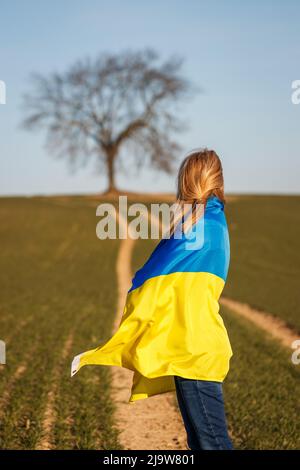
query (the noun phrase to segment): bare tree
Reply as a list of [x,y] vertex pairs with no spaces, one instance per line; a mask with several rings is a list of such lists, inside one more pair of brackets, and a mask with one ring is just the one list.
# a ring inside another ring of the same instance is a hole
[[25,95],[23,102],[26,114],[22,125],[28,129],[44,127],[47,131],[46,145],[49,151],[60,156],[68,156],[74,164],[80,162],[84,164],[91,155],[96,155],[102,170],[106,171],[108,179],[108,192],[116,191],[115,180],[116,163],[120,161],[120,150],[128,146],[127,154],[134,155],[134,163],[138,168],[145,164],[166,172],[171,172],[180,147],[173,136],[184,127],[174,105],[183,97],[187,97],[192,89],[191,84],[179,75],[183,60],[175,57],[161,63],[157,54],[152,48],[136,52],[126,51],[117,55],[103,54],[93,61],[88,58],[78,62],[63,74],[54,73],[47,78],[37,73],[32,76],[33,90]]

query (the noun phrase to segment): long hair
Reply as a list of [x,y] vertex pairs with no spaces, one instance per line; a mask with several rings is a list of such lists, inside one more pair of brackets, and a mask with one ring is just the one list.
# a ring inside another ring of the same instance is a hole
[[[225,205],[223,171],[221,161],[215,151],[204,148],[189,152],[180,165],[177,178],[177,185],[176,204],[179,209],[179,213],[172,218],[170,229],[170,236],[174,232],[177,222],[185,215],[184,223],[182,223],[182,228],[185,229],[194,224],[204,212],[205,206],[208,199],[211,195],[216,195]],[[192,208],[190,217],[186,217],[186,213],[190,211],[190,208]]]

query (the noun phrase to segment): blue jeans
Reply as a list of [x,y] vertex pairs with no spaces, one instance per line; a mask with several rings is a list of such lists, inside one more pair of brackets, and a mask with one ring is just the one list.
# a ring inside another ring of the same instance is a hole
[[191,450],[233,450],[233,446],[228,434],[224,406],[222,387],[222,383],[213,381],[195,380],[174,376],[176,388],[176,393],[179,407],[183,420],[187,435],[187,441],[188,445]]

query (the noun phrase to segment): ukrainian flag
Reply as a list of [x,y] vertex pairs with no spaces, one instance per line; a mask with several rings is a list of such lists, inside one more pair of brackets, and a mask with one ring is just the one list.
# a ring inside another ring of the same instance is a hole
[[[229,369],[229,363],[232,352],[226,329],[219,313],[219,299],[227,277],[230,255],[229,237],[223,203],[217,196],[211,196],[207,201],[204,214],[194,225],[194,238],[183,233],[181,239],[173,235],[160,241],[142,268],[136,272],[127,296],[122,318],[118,329],[113,337],[97,348],[76,356],[73,361],[71,375],[75,374],[82,366],[90,364],[120,366],[134,371],[132,388],[129,403],[165,392],[175,390],[174,375],[192,379],[223,382]],[[196,238],[197,233],[203,233],[202,237]],[[201,223],[203,230],[197,232]]]

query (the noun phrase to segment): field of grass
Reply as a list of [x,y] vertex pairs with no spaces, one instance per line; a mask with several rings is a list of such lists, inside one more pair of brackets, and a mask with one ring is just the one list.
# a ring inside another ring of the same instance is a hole
[[31,449],[37,447],[43,435],[43,422],[53,387],[57,398],[52,405],[51,414],[56,416],[50,434],[53,447],[69,449],[119,448],[117,432],[114,427],[112,418],[113,406],[110,397],[110,379],[109,368],[99,367],[82,371],[74,378],[70,379],[70,362],[75,355],[98,345],[99,339],[109,337],[115,313],[117,288],[114,268],[119,240],[109,240],[104,243],[97,239],[95,233],[96,220],[95,213],[96,202],[93,207],[80,198],[57,200],[50,198],[1,198],[0,203],[1,224],[0,231],[1,255],[0,283],[1,287],[0,306],[0,338],[7,342],[7,364],[0,369],[0,448]]
[[229,226],[231,242],[231,262],[228,281],[224,290],[224,295],[248,303],[254,307],[265,310],[279,317],[300,331],[300,291],[299,287],[300,269],[300,196],[243,196],[228,204],[226,211]]
[[[110,369],[106,367],[84,368],[74,378],[70,379],[70,363],[74,355],[98,345],[101,340],[110,337],[117,304],[115,266],[119,245],[119,240],[100,241],[95,234],[96,223],[95,208],[100,201],[93,201],[83,197],[67,198],[0,198],[0,246],[0,339],[7,341],[7,364],[0,367],[0,448],[33,449],[50,442],[52,448],[75,449],[117,449],[121,447],[114,423],[114,405],[111,400]],[[242,449],[294,449],[300,447],[300,431],[299,426],[300,399],[298,391],[300,376],[299,367],[291,364],[291,353],[254,326],[226,309],[221,310],[230,336],[234,354],[225,387],[226,405],[229,424],[236,447]],[[300,198],[243,197],[227,205],[227,210],[231,241],[231,268],[224,294],[279,316],[296,327],[300,328],[297,283],[300,263],[298,250]],[[133,272],[144,263],[157,241],[137,240],[133,256]]]
[[291,351],[279,346],[277,342],[251,324],[246,320],[238,317],[223,307],[221,313],[228,331],[234,354],[231,360],[231,367],[224,385],[224,394],[229,426],[233,434],[233,440],[236,448],[245,449],[300,449],[300,423],[299,419],[300,407],[299,385],[300,381],[300,367],[291,363]]

